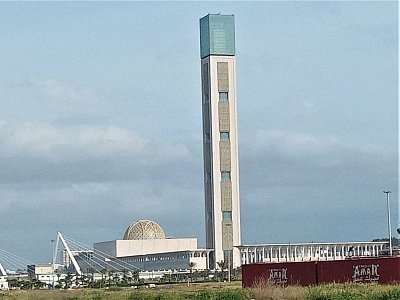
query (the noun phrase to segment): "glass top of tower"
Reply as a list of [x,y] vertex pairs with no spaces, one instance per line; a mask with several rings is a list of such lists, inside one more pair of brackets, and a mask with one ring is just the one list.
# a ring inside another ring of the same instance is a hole
[[231,56],[235,55],[235,35],[234,16],[232,15],[208,14],[208,15],[200,19],[200,46],[201,58],[211,55],[227,55]]

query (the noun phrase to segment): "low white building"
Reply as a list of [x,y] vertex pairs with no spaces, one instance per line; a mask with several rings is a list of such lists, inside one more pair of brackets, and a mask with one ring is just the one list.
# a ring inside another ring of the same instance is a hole
[[60,279],[64,279],[66,274],[58,274],[57,276],[57,271],[56,271],[60,266],[59,264],[55,264],[53,270],[53,264],[49,263],[47,264],[42,264],[28,265],[27,268],[28,272],[28,276],[32,279],[36,279],[37,280],[44,283],[49,286],[57,285],[59,280]]
[[261,244],[236,246],[240,251],[242,259],[242,264],[277,262],[306,261],[333,260],[340,260],[352,257],[378,257],[387,244],[387,242],[337,242],[335,243],[300,243],[278,244]]
[[28,274],[31,279],[35,279],[46,284],[47,285],[52,285],[53,283],[57,278],[54,273],[53,269],[53,265],[49,263],[50,264],[42,264],[28,265]]
[[197,238],[169,239],[165,239],[142,240],[115,240],[106,242],[94,243],[94,253],[105,254],[135,266],[140,269],[146,270],[188,269],[189,263],[194,263],[193,269],[203,270],[207,268],[210,251],[197,248]]

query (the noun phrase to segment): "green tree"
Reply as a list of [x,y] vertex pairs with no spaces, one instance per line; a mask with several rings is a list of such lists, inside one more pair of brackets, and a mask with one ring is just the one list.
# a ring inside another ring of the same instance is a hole
[[188,265],[190,272],[190,281],[193,282],[193,276],[192,278],[193,272],[193,268],[195,268],[197,264],[197,263],[191,261],[191,262],[188,263]]
[[137,271],[133,271],[132,274],[132,278],[135,283],[139,282],[139,271],[135,270]]
[[218,262],[217,263],[218,267],[221,271],[221,276],[223,280],[224,278],[224,272],[228,267],[228,262],[224,261],[220,261]]
[[100,271],[102,277],[101,280],[100,289],[103,285],[104,283],[105,285],[106,273],[107,275],[107,270],[108,269],[104,268]]
[[60,286],[60,280],[61,274],[58,270],[56,274],[57,278],[57,285]]
[[128,270],[124,268],[122,271],[122,279],[121,281],[122,285],[126,285],[128,283],[129,279],[129,277]]
[[69,272],[68,272],[65,278],[65,284],[64,288],[67,289],[71,287],[73,278],[72,274]]
[[90,267],[89,270],[88,270],[91,275],[91,279],[90,280],[93,285],[94,279],[94,274],[96,270],[94,269],[96,268]]
[[108,287],[110,287],[112,282],[113,278],[114,271],[113,270],[109,270],[107,271],[108,283]]

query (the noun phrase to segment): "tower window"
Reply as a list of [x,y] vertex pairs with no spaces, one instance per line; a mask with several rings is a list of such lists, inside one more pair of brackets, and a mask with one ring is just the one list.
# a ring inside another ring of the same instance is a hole
[[223,211],[223,221],[232,221],[232,212],[230,211]]
[[229,140],[229,132],[220,132],[220,139],[221,141],[225,141]]
[[219,92],[219,101],[228,101],[228,92]]
[[229,181],[231,179],[230,176],[230,172],[224,171],[226,172],[221,172],[221,181]]

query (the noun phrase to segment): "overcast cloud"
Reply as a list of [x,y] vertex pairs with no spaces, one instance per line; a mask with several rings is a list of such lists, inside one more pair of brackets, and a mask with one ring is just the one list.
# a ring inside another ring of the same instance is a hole
[[52,3],[4,3],[0,4],[0,123],[0,248],[38,263],[51,261],[51,242],[57,231],[89,245],[95,242],[121,238],[128,224],[137,219],[152,219],[162,226],[167,236],[198,237],[200,246],[204,246],[204,211],[200,71],[198,19],[208,13],[234,13],[236,22],[237,77],[242,243],[333,241],[369,240],[386,236],[386,211],[384,189],[392,190],[393,229],[397,227],[398,174],[398,2],[186,2]]

